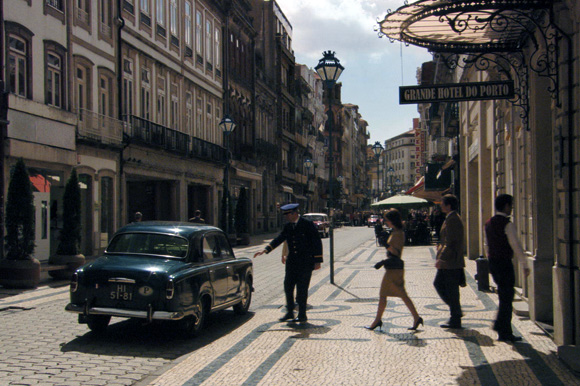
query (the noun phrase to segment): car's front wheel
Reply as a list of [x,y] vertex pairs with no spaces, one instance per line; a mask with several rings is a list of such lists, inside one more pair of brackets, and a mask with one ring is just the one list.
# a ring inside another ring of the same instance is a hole
[[106,329],[111,319],[111,315],[87,315],[86,320],[87,324],[90,330],[96,332],[104,332]]
[[251,278],[247,277],[244,288],[242,290],[242,300],[233,307],[234,312],[239,315],[243,315],[247,313],[249,309],[251,301],[252,295],[252,283]]

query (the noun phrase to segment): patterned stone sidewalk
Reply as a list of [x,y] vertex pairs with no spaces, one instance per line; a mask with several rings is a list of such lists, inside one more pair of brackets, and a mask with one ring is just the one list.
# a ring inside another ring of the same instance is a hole
[[404,254],[406,265],[406,289],[426,323],[416,333],[407,330],[412,324],[412,317],[400,299],[390,297],[383,320],[383,331],[369,331],[363,328],[372,322],[376,310],[378,289],[383,272],[372,269],[373,262],[382,259],[382,252],[370,240],[359,249],[335,262],[335,285],[329,284],[328,265],[313,276],[309,300],[310,306],[308,325],[276,322],[283,311],[281,298],[274,305],[252,310],[254,314],[250,320],[226,336],[186,356],[138,384],[155,386],[210,385],[389,385],[580,385],[580,380],[558,360],[554,342],[533,321],[513,315],[514,332],[524,338],[522,342],[511,344],[496,341],[496,334],[490,327],[496,311],[497,295],[477,291],[477,284],[473,279],[476,263],[468,261],[468,286],[461,290],[464,330],[440,329],[439,324],[447,320],[448,312],[432,286],[434,273],[434,247],[406,247]]

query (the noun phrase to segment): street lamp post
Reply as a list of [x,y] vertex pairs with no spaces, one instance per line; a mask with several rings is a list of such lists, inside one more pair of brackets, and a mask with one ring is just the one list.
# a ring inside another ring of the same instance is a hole
[[308,187],[309,181],[309,171],[313,164],[312,160],[308,158],[304,161],[304,168],[306,169],[307,175],[307,182],[306,187],[307,185],[306,194],[306,200],[307,198],[306,205],[306,212],[310,212],[309,205],[309,185]]
[[380,157],[384,149],[382,145],[379,141],[376,141],[374,145],[373,144],[372,149],[375,155],[377,162],[377,192],[378,198],[380,201],[380,172],[379,168],[380,164]]
[[334,176],[333,167],[333,149],[332,132],[333,126],[332,97],[331,92],[336,82],[344,69],[332,51],[324,51],[323,55],[315,69],[326,87],[328,98],[328,112],[329,154],[329,213],[330,217],[329,238],[330,264],[330,283],[334,285],[334,238],[333,234],[334,224],[332,213],[332,207],[334,204],[333,181]]
[[224,195],[225,195],[223,212],[224,210],[223,224],[225,229],[224,230],[229,237],[230,232],[229,205],[230,207],[229,184],[230,153],[229,144],[229,136],[236,126],[234,122],[228,114],[225,114],[219,125],[222,130],[224,134],[226,154],[226,164],[224,170]]

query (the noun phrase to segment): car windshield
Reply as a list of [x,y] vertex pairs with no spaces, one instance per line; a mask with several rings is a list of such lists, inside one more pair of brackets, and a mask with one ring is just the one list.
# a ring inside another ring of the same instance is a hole
[[321,215],[304,215],[304,218],[309,220],[312,221],[325,221],[325,217]]
[[124,233],[118,235],[112,240],[105,253],[121,253],[140,254],[168,256],[181,258],[187,256],[188,246],[188,242],[185,238],[170,235],[150,233]]

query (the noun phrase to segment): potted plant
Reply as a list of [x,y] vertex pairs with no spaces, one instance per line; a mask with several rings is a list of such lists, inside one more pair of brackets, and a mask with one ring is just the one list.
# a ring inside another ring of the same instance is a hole
[[247,189],[241,188],[236,207],[235,216],[235,226],[238,240],[240,245],[249,245],[250,241],[250,238],[248,226],[248,210]]
[[6,253],[4,259],[0,260],[0,285],[9,288],[36,288],[40,281],[40,262],[32,257],[35,247],[35,238],[34,219],[35,213],[32,188],[27,170],[23,160],[19,159],[12,170],[8,191],[6,204],[5,223],[6,232],[5,241]]
[[57,248],[56,255],[49,257],[49,275],[56,279],[70,279],[75,270],[85,263],[85,259],[84,255],[80,254],[81,228],[81,195],[77,173],[74,168],[66,184],[63,199],[63,227],[59,236],[59,244]]

